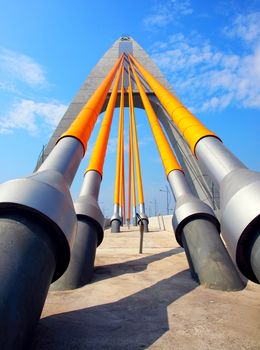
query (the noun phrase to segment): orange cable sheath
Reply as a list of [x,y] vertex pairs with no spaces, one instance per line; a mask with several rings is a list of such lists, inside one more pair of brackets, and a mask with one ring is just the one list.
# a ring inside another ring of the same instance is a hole
[[122,54],[111,69],[105,78],[87,102],[81,110],[75,119],[71,124],[67,130],[61,135],[57,142],[65,137],[73,137],[79,140],[82,144],[85,152],[86,150],[88,141],[94,127],[95,123],[102,108],[108,92],[120,64],[123,59],[123,54]]
[[[133,140],[132,122],[131,111],[132,105],[133,107],[133,96],[131,96],[132,98],[130,98],[130,91],[129,92],[131,81],[130,70],[128,66],[128,77],[129,85],[128,90],[129,106],[130,132],[131,137],[130,140],[131,159],[131,173],[132,191],[132,202],[133,208],[136,208],[136,200],[135,181],[135,174],[134,159]],[[132,93],[132,88],[131,91]]]
[[130,223],[131,213],[131,170],[132,158],[131,141],[132,134],[131,125],[131,118],[129,113],[129,149],[128,166],[128,220]]
[[125,165],[124,156],[125,152],[124,145],[124,107],[125,101],[124,103],[125,98],[124,93],[125,93],[124,82],[124,69],[126,68],[123,68],[122,79],[123,90],[122,91],[122,97],[120,105],[120,108],[122,113],[122,117],[123,123],[122,121],[121,140],[121,188],[120,186],[121,193],[121,197],[122,219],[123,223],[125,223],[126,215],[126,210],[125,191]]
[[133,72],[134,76],[144,107],[145,108],[150,125],[156,142],[165,170],[166,176],[173,170],[178,170],[183,171],[178,163],[174,154],[161,127],[154,111],[144,89],[132,64],[130,63],[131,68]]
[[103,171],[104,161],[105,159],[108,142],[114,111],[115,106],[117,97],[119,83],[123,69],[123,65],[124,61],[122,61],[119,68],[118,74],[116,78],[115,82],[107,107],[99,133],[97,138],[95,144],[86,172],[92,170],[98,171],[102,177]]
[[123,72],[122,71],[121,79],[121,83],[120,102],[120,111],[119,115],[118,132],[117,156],[116,165],[115,187],[114,190],[114,204],[118,204],[120,207],[121,200],[120,195],[121,197],[121,191],[120,193],[121,184],[120,186],[121,180],[121,144],[122,146],[121,138],[122,130],[123,116],[122,109],[121,107],[123,102],[124,86]]
[[125,177],[124,160],[124,145],[122,148],[122,211],[123,219],[123,223],[125,222],[126,214],[126,209],[125,192]]
[[137,186],[138,190],[138,196],[139,204],[143,204],[144,203],[144,199],[142,181],[141,169],[139,152],[138,143],[138,139],[136,125],[134,109],[134,104],[133,100],[132,87],[131,77],[130,76],[129,85],[129,99],[131,100],[130,107],[130,111],[132,123],[133,137],[134,152],[135,156],[136,164]]
[[[133,144],[133,140],[131,140],[131,156],[132,154],[131,161],[131,173],[132,189],[132,202],[133,208],[136,208],[136,198],[135,181],[135,172],[134,159]],[[131,127],[132,130],[132,125]],[[130,123],[132,124],[132,122]]]
[[[131,138],[130,149],[131,147],[131,171],[132,189],[132,200],[133,208],[136,208],[136,201],[135,184],[135,166],[134,157],[133,140],[133,133],[132,118],[130,118],[130,122],[131,134],[132,135]],[[129,97],[129,105],[130,107],[131,100]]]
[[129,54],[130,58],[144,78],[148,84],[154,92],[159,100],[170,116],[177,127],[188,143],[193,153],[195,154],[195,148],[200,139],[209,136],[215,137],[219,139],[217,135],[208,129],[178,100],[178,98],[171,93],[150,73],[138,62],[136,58]]
[[122,86],[120,100],[120,118],[122,119],[120,137],[120,141],[121,145],[120,152],[120,167],[119,194],[119,204],[122,209],[122,216],[123,214],[123,184],[124,176],[123,171],[124,165],[123,161],[124,157],[123,158],[124,152],[124,73],[122,76]]

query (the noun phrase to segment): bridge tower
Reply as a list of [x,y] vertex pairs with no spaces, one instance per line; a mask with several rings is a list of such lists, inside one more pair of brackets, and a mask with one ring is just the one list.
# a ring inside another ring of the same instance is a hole
[[[45,160],[55,145],[58,139],[67,129],[71,123],[76,117],[86,102],[97,88],[122,52],[130,53],[161,83],[174,95],[174,90],[154,62],[141,46],[129,36],[121,36],[103,56],[90,73],[73,99],[45,148],[39,160],[36,169]],[[151,88],[143,81],[145,85],[146,91],[159,119],[163,125],[186,176],[186,178],[194,194],[198,196],[201,200],[211,206],[218,215],[219,205],[219,191],[210,178],[203,167],[199,164],[190,150],[186,142],[175,126]],[[133,92],[134,104],[136,107],[143,108],[137,88],[133,80]],[[112,86],[102,110],[105,111],[112,90]],[[127,90],[128,84],[127,69],[125,72],[125,87]],[[119,107],[120,102],[119,93],[116,106]],[[128,107],[128,99],[125,99],[125,107]]]
[[[208,287],[223,290],[238,290],[245,287],[235,267],[233,261],[245,277],[260,284],[260,174],[250,170],[226,148],[218,136],[204,126],[177,98],[172,88],[146,52],[130,37],[123,36],[116,41],[94,68],[85,81],[69,106],[38,161],[34,173],[26,177],[9,181],[0,185],[0,281],[0,322],[3,326],[0,333],[0,348],[24,349],[40,316],[50,284],[54,282],[57,288],[76,288],[91,279],[96,249],[103,239],[103,214],[98,205],[98,198],[106,149],[114,107],[121,107],[121,136],[123,121],[123,109],[130,103],[130,111],[133,106],[145,109],[176,204],[173,217],[173,226],[177,242],[184,248],[193,278]],[[70,192],[70,186],[86,150],[88,141],[99,114],[106,111],[102,124],[91,159],[93,165],[87,168],[78,199],[73,202]],[[118,143],[122,148],[118,147],[118,162],[121,204],[123,196],[124,160],[122,135]],[[139,222],[148,221],[144,209],[144,204],[139,198],[140,210]],[[132,113],[132,129],[136,129]],[[225,241],[226,247],[220,236],[220,231]],[[165,136],[164,131],[168,134],[169,142]],[[81,274],[86,274],[83,282]],[[88,254],[88,267],[85,259]],[[140,175],[139,184],[142,188]]]

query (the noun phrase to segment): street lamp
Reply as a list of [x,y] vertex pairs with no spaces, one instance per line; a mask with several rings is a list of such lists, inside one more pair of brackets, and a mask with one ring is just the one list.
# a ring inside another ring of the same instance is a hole
[[160,189],[161,192],[165,192],[166,193],[167,207],[167,215],[169,215],[169,191],[167,186],[165,186],[166,190],[164,190]]

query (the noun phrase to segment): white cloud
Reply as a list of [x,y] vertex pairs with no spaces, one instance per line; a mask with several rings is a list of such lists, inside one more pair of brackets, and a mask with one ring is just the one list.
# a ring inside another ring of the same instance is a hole
[[113,153],[117,152],[118,137],[110,137],[108,143],[107,150],[107,154],[113,154]]
[[[245,107],[260,108],[260,38],[255,25],[257,15],[253,14],[242,19],[242,15],[238,17],[230,28],[230,33],[235,31],[247,42],[252,41],[247,50],[240,53],[225,52],[213,46],[206,40],[196,35],[192,35],[188,38],[181,33],[170,36],[167,42],[163,42],[155,43],[151,49],[151,54],[158,65],[168,76],[177,95],[180,96],[184,103],[194,111],[220,110],[235,104],[240,107]],[[247,23],[248,31],[248,36],[246,36],[246,30],[238,29],[238,23]]]
[[141,134],[139,135],[138,133],[138,144],[140,148],[143,147],[144,147],[153,142],[155,142],[153,136],[141,136]]
[[[108,143],[107,150],[107,154],[113,154],[117,152],[118,139],[117,135],[116,137],[110,137]],[[152,143],[153,139],[152,137],[139,137],[138,140],[138,144],[139,148],[140,148],[147,146],[151,141]],[[124,146],[125,154],[128,154],[129,150],[129,138],[127,133],[127,137],[126,135],[124,141]]]
[[153,27],[163,27],[171,23],[179,17],[179,16],[191,14],[193,11],[191,5],[190,0],[167,0],[163,2],[157,2],[155,6],[153,7],[151,12],[144,20],[145,26],[149,29]]
[[258,41],[260,37],[260,12],[256,12],[246,15],[241,15],[237,16],[231,26],[232,27],[226,27],[225,26],[224,31],[228,36],[233,37],[237,37],[249,43],[256,40]]
[[19,80],[31,86],[41,86],[46,84],[46,80],[45,73],[43,67],[32,58],[26,55],[2,48],[0,48],[0,67],[1,75],[8,75],[15,79]]
[[[0,47],[0,88],[5,94],[5,100],[12,101],[4,115],[1,111],[0,120],[0,133],[11,133],[18,129],[23,129],[27,130],[29,134],[34,135],[38,134],[40,130],[44,130],[49,131],[53,129],[61,118],[66,110],[67,106],[55,100],[46,100],[46,98],[41,98],[46,102],[37,102],[33,96],[35,95],[35,88],[44,87],[48,86],[44,68],[32,58],[24,54],[13,51]],[[38,101],[40,90],[37,89]],[[23,97],[28,95],[32,97]]]
[[24,129],[28,131],[32,135],[36,135],[39,131],[41,127],[52,129],[56,126],[63,115],[67,107],[66,105],[56,102],[37,102],[30,100],[23,99],[15,103],[10,110],[6,115],[0,118],[0,133],[10,133],[17,129]]
[[19,93],[14,84],[8,82],[2,81],[0,81],[0,90],[5,91],[3,92],[14,93]]
[[214,110],[218,110],[226,108],[230,103],[232,99],[232,94],[228,94],[226,95],[217,97],[215,96],[210,98],[210,99],[203,103],[202,107],[201,108],[202,111]]

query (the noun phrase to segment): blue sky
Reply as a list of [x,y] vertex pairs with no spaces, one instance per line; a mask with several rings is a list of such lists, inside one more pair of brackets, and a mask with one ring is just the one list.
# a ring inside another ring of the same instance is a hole
[[[212,2],[184,0],[147,1],[82,1],[40,0],[36,1],[0,0],[0,155],[1,165],[0,182],[29,174],[33,169],[42,146],[47,143],[58,121],[88,74],[109,47],[123,34],[130,35],[151,55],[172,85],[180,99],[212,130],[216,132],[230,149],[250,168],[259,171],[260,125],[260,1],[226,1],[219,0]],[[157,200],[157,210],[163,213],[166,209],[165,201],[166,195],[158,189],[165,189],[166,181],[161,163],[144,112],[138,110],[137,119],[147,212],[154,213],[154,201]],[[110,214],[112,209],[116,137],[118,113],[115,113],[101,190],[100,201],[106,215]],[[90,141],[87,156],[83,161],[72,189],[73,197],[77,196],[85,168],[101,121],[96,126]]]

